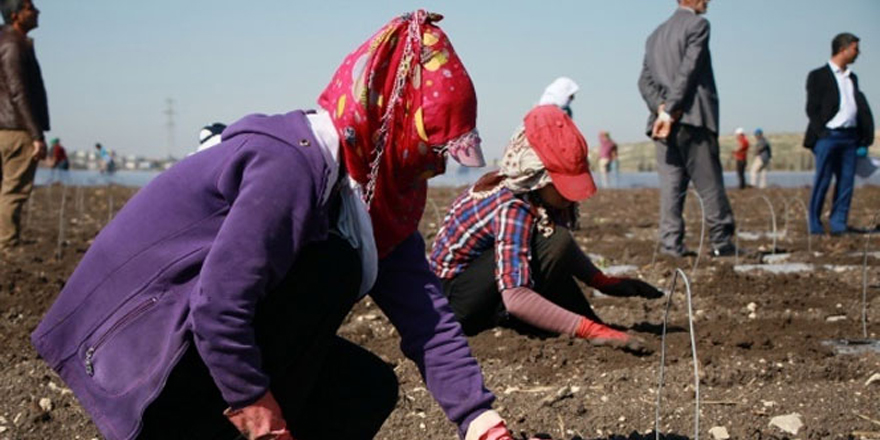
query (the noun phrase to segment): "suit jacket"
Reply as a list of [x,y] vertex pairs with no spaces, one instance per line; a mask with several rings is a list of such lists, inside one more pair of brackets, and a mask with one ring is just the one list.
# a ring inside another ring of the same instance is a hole
[[[806,87],[807,91],[806,111],[809,121],[804,138],[804,147],[812,149],[815,145],[816,141],[827,134],[826,124],[838,113],[840,104],[840,91],[833,71],[827,63],[825,65],[812,71],[808,74]],[[859,145],[868,146],[872,144],[874,139],[874,124],[872,114],[866,98],[859,89],[857,76],[852,72],[850,76],[853,86],[857,109],[857,129]]]
[[719,126],[719,103],[709,48],[710,25],[707,20],[691,11],[679,7],[669,19],[658,27],[648,38],[642,70],[638,83],[640,91],[650,111],[647,128],[649,134],[657,116],[656,112],[659,105],[665,103],[667,112],[671,113],[681,110],[682,115],[678,122],[690,125],[705,128],[717,134]]

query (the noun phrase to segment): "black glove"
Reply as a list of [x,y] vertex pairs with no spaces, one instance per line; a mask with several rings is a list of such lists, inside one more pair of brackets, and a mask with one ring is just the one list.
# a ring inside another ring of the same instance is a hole
[[607,276],[599,271],[591,280],[589,285],[608,295],[618,297],[640,297],[650,299],[657,299],[663,297],[664,293],[647,283],[637,279]]

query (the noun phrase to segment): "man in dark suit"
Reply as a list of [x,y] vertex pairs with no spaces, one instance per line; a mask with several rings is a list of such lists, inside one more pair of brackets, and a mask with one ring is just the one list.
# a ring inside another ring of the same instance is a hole
[[821,215],[825,197],[833,176],[836,180],[832,209],[829,221],[831,235],[857,231],[847,226],[848,215],[853,192],[857,148],[872,145],[874,138],[873,118],[866,99],[859,90],[857,77],[848,67],[859,56],[859,39],[851,33],[841,33],[832,40],[832,59],[823,66],[810,72],[806,83],[807,95],[806,111],[809,122],[804,138],[804,146],[814,151],[816,169],[809,207],[810,233],[821,235],[824,231]]
[[704,203],[706,219],[714,256],[729,256],[736,252],[731,240],[735,229],[734,218],[724,186],[718,145],[719,117],[719,105],[709,49],[709,22],[701,16],[706,12],[708,0],[678,0],[679,7],[671,17],[657,28],[648,38],[642,72],[638,83],[640,91],[650,111],[647,132],[655,139],[661,198],[660,215],[660,251],[668,255],[681,256],[689,253],[683,245],[684,227],[682,216],[688,184],[692,180]]

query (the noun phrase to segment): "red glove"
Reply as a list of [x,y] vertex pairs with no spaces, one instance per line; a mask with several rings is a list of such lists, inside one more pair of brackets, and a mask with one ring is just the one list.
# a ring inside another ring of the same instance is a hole
[[638,353],[642,353],[647,351],[642,342],[637,338],[626,333],[615,330],[605,325],[598,323],[587,318],[582,318],[580,323],[575,333],[577,337],[588,340],[594,345],[600,346],[606,345],[631,351]]
[[294,440],[287,428],[280,407],[271,392],[267,392],[264,396],[249,406],[236,410],[228,409],[223,413],[247,440]]

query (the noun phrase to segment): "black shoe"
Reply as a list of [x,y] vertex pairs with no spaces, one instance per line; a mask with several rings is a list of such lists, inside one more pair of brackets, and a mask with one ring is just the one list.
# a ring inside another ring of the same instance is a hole
[[680,258],[687,257],[696,256],[696,252],[695,252],[683,247],[675,249],[676,248],[669,248],[661,247],[659,251],[660,254],[670,256],[676,258]]
[[870,234],[872,231],[864,229],[847,226],[845,230],[839,231],[831,231],[830,235],[836,237],[846,235],[859,235]]
[[[737,255],[737,247],[729,243],[716,248],[715,248],[710,251],[710,255],[717,258],[724,257],[729,257]],[[744,253],[741,248],[739,253]]]

